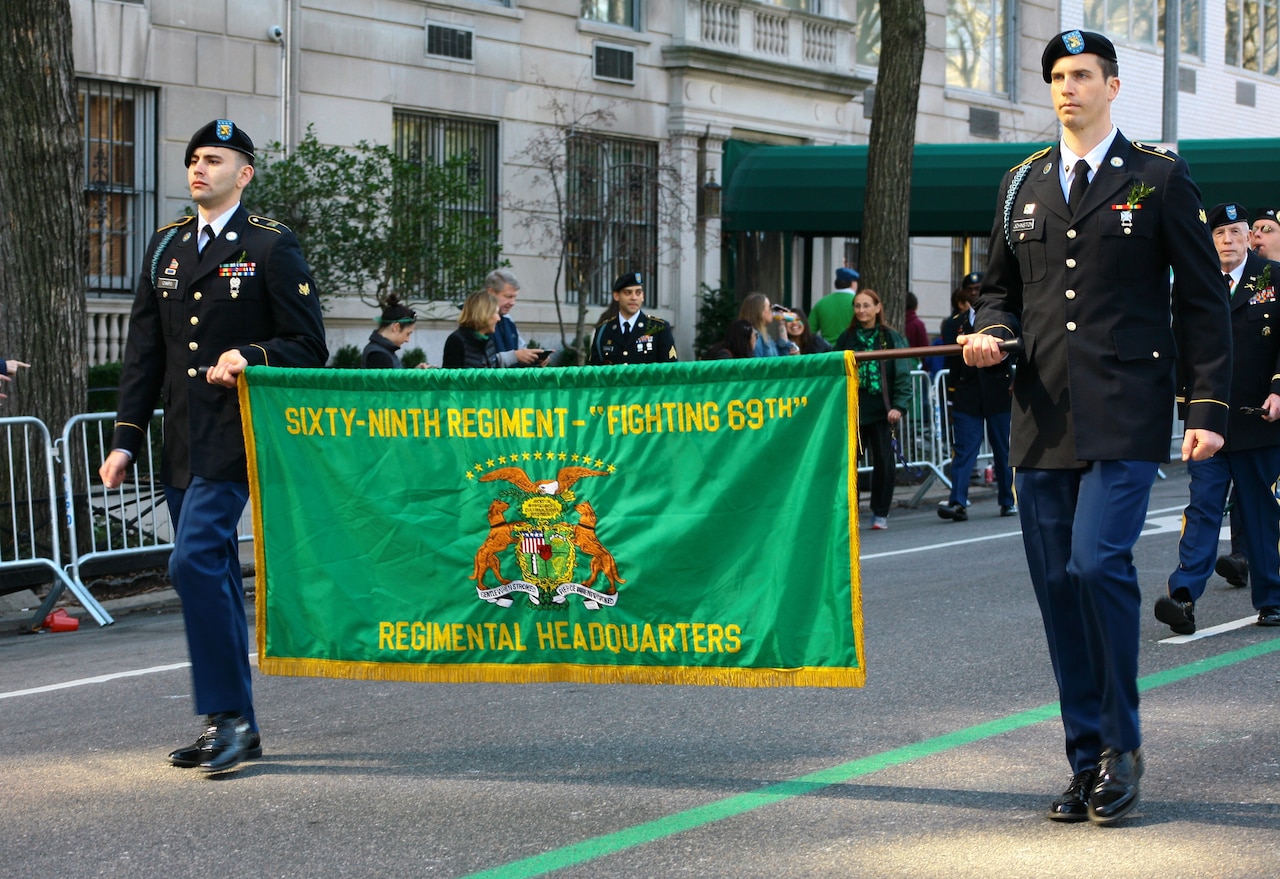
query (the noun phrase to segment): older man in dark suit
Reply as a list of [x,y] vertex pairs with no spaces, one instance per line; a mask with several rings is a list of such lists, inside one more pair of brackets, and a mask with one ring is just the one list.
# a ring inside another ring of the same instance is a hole
[[318,293],[293,232],[274,220],[248,214],[240,203],[242,192],[255,175],[253,141],[230,120],[214,120],[195,134],[186,149],[187,183],[199,213],[157,230],[146,251],[129,325],[112,449],[98,471],[107,488],[118,487],[142,445],[157,399],[164,408],[164,439],[161,474],[175,535],[168,571],[182,603],[192,671],[196,713],[208,715],[206,728],[193,744],[169,754],[171,764],[220,773],[262,753],[252,697],[247,629],[236,530],[248,497],[247,460],[236,387],[239,374],[249,365],[319,367],[328,358]]
[[1066,792],[1050,804],[1050,819],[1108,824],[1120,819],[1136,805],[1142,769],[1137,679],[1141,597],[1132,556],[1159,463],[1168,459],[1175,395],[1175,363],[1189,386],[1183,460],[1206,460],[1221,447],[1226,426],[1231,344],[1226,297],[1199,196],[1184,161],[1166,150],[1126,140],[1112,124],[1110,108],[1120,89],[1115,50],[1099,33],[1069,31],[1052,38],[1042,56],[1042,71],[1062,127],[1062,140],[1009,170],[1000,187],[989,258],[975,324],[977,333],[960,337],[968,364],[987,368],[1003,361],[999,341],[1021,337],[1024,349],[1015,377],[1011,453],[1025,548],[1057,682],[1072,778]]
[[1233,480],[1236,486],[1234,515],[1239,517],[1248,569],[1252,572],[1252,596],[1260,626],[1280,626],[1280,510],[1273,490],[1280,473],[1280,305],[1275,296],[1280,283],[1280,264],[1248,251],[1250,235],[1247,212],[1238,202],[1214,206],[1207,215],[1225,284],[1229,290],[1233,340],[1233,361],[1229,429],[1223,451],[1209,460],[1189,462],[1190,500],[1184,514],[1184,527],[1179,546],[1179,567],[1169,575],[1168,596],[1156,600],[1155,617],[1181,635],[1196,632],[1194,611],[1215,562],[1224,505]]

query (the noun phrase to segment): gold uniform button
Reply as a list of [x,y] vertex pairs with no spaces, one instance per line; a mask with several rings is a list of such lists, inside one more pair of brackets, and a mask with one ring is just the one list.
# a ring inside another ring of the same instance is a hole
[[1075,239],[1077,235],[1076,229],[1069,229],[1066,234],[1069,239]]
[[189,343],[189,349],[194,352],[198,350],[198,343],[194,341]]
[[202,293],[200,292],[196,292],[193,294],[193,298],[197,301],[201,300],[202,298]]
[[237,299],[238,297],[238,292],[236,291],[232,291],[230,295],[232,299]]
[[196,326],[199,322],[199,318],[196,316],[191,316],[190,321],[191,325]]
[[1076,260],[1073,258],[1068,258],[1066,261],[1066,266],[1069,268],[1074,268],[1076,265]]
[[1070,300],[1073,300],[1076,296],[1076,291],[1073,289],[1068,289],[1065,293],[1065,297]]
[[1159,359],[1160,357],[1160,352],[1158,351],[1154,351],[1153,350],[1152,355],[1154,359]]
[[168,292],[167,290],[162,293],[162,298],[168,298]]
[[1074,332],[1077,328],[1077,324],[1073,321],[1069,321],[1066,325],[1066,329],[1071,332]]
[[199,374],[196,368],[189,368],[187,371],[188,376],[194,378]]

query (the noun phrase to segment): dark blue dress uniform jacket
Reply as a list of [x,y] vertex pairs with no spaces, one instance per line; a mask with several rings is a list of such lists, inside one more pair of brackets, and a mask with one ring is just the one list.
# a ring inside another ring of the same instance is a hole
[[641,310],[637,314],[628,334],[624,335],[616,317],[601,325],[594,331],[589,357],[589,365],[667,362],[677,361],[678,357],[671,327],[664,320],[649,315]]
[[1239,407],[1260,407],[1270,393],[1280,394],[1280,303],[1276,299],[1276,288],[1280,286],[1280,263],[1269,261],[1251,252],[1247,256],[1243,274],[1230,301],[1234,358],[1230,398],[1231,413],[1224,451],[1235,452],[1280,445],[1280,422],[1268,422],[1256,415],[1241,415]]
[[[1226,293],[1198,192],[1184,161],[1166,150],[1129,142],[1118,133],[1073,218],[1059,183],[1057,145],[1035,154],[1005,175],[1000,192],[988,266],[978,305],[976,329],[1008,339],[1021,337],[1025,347],[1015,375],[1011,464],[1026,468],[1073,469],[1095,460],[1168,461],[1178,375],[1188,379],[1187,427],[1227,432],[1231,347]],[[1140,183],[1152,188],[1136,210],[1122,210],[1134,185]],[[1023,166],[1030,166],[1018,190],[1006,208],[1009,187]],[[1170,290],[1169,267],[1177,282]]]
[[248,214],[242,205],[202,255],[197,251],[197,220],[192,216],[158,230],[147,247],[130,319],[113,446],[137,455],[157,400],[164,410],[163,483],[186,489],[193,475],[215,480],[247,482],[246,456],[236,389],[209,384],[196,368],[215,364],[222,352],[237,348],[251,366],[320,367],[328,359],[318,292],[293,232],[276,221]]

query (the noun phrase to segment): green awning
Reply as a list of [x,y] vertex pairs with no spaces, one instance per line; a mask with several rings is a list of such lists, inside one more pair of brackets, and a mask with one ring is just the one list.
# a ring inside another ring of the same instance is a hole
[[1188,162],[1193,178],[1201,190],[1203,204],[1206,208],[1224,202],[1233,201],[1241,204],[1252,214],[1258,207],[1280,207],[1280,164],[1275,160],[1280,153],[1280,138],[1187,140],[1179,142],[1176,152]]
[[[760,146],[731,141],[726,145],[722,218],[725,231],[781,231],[821,237],[860,234],[865,200],[868,146],[864,145],[808,146]],[[989,235],[999,182],[1005,172],[1039,147],[1032,144],[917,144],[914,151],[910,227],[912,236],[945,235]]]
[[[725,231],[776,231],[823,237],[860,235],[864,211],[868,146],[864,145],[807,146],[765,146],[730,140],[726,144],[723,169],[722,221]],[[1004,172],[1046,144],[916,144],[913,157],[910,230],[912,236],[989,235],[996,210],[997,189]],[[1181,142],[1179,152],[1189,164],[1206,206],[1232,200],[1244,203],[1251,211],[1261,205],[1280,206],[1280,164],[1270,160],[1280,148],[1280,139],[1261,140],[1202,140]]]

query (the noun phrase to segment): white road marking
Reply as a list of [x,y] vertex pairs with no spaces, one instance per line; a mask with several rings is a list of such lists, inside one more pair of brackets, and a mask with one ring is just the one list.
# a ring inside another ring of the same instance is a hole
[[1257,619],[1256,615],[1222,624],[1198,631],[1190,635],[1177,635],[1163,639],[1158,643],[1167,644],[1183,644],[1255,624]]
[[[84,678],[33,688],[4,692],[0,692],[0,699],[47,693],[70,688],[110,682],[119,679],[189,668],[190,662],[177,663],[124,671]],[[249,654],[251,664],[256,664],[257,653]]]

